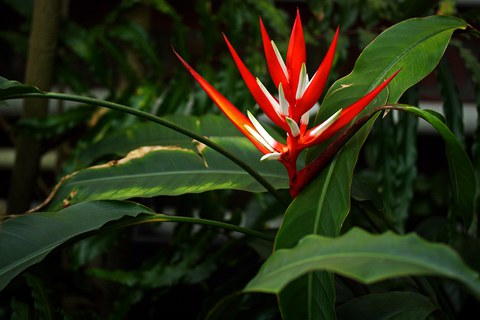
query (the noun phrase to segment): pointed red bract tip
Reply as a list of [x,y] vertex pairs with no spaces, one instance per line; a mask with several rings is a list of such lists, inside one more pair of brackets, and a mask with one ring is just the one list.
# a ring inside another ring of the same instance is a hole
[[390,82],[398,73],[401,70],[399,69],[381,84],[367,94],[359,100],[352,104],[348,107],[342,110],[340,115],[336,122],[331,125],[327,130],[311,143],[310,142],[309,146],[321,143],[327,140],[333,136],[345,127],[376,97]]
[[323,92],[328,79],[329,74],[334,60],[335,52],[339,34],[340,30],[338,26],[329,48],[322,62],[311,80],[311,82],[308,87],[303,96],[293,111],[294,120],[298,121],[302,115],[313,107],[315,103],[319,100]]
[[292,30],[288,47],[286,61],[286,65],[289,76],[291,91],[295,94],[297,89],[299,76],[302,64],[306,62],[306,50],[304,37],[300,14],[299,10],[297,8],[297,13],[295,21]]
[[280,118],[267,98],[259,86],[255,78],[248,69],[240,58],[231,44],[224,34],[224,38],[229,50],[238,69],[244,81],[255,100],[267,116],[276,124],[280,127],[286,131],[287,127],[283,120]]
[[270,151],[253,136],[244,126],[247,125],[254,129],[254,127],[250,120],[241,112],[227,99],[194,70],[174,49],[173,51],[177,57],[182,63],[202,88],[212,100],[216,104],[232,123],[236,126],[238,130],[250,140],[263,154],[270,153]]
[[265,27],[262,20],[260,18],[260,26],[265,56],[270,75],[272,80],[277,88],[281,82],[288,101],[292,95],[290,88],[288,84],[289,82],[287,78],[289,76],[284,73],[282,66],[275,53],[271,40]]

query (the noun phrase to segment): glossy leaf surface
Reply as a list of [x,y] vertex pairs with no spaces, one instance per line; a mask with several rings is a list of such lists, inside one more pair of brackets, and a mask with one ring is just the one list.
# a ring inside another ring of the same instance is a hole
[[[460,19],[441,16],[430,17],[406,20],[386,30],[373,41],[360,55],[351,73],[333,84],[322,103],[317,120],[323,120],[340,108],[348,105],[371,90],[398,69],[402,70],[389,85],[363,112],[368,112],[374,107],[384,104],[387,100],[395,103],[404,92],[431,72],[435,67],[443,54],[453,32],[458,29],[466,29],[466,23]],[[354,168],[361,148],[374,121],[364,126],[349,142],[326,169],[294,200],[287,211],[276,241],[276,249],[294,247],[300,239],[309,234],[320,234],[330,236],[337,236],[350,208],[350,187]],[[280,295],[280,305],[283,316],[288,319],[304,318],[302,319],[333,318],[335,297],[332,277],[324,276],[319,281],[313,277],[320,277],[316,272],[303,277],[290,284]]]
[[305,273],[317,270],[327,270],[366,284],[397,277],[426,275],[431,276],[441,276],[457,280],[470,289],[475,296],[480,300],[480,275],[466,265],[454,250],[446,245],[428,242],[414,234],[400,235],[389,232],[380,235],[370,234],[356,227],[340,237],[328,237],[316,235],[307,235],[295,248],[278,250],[266,261],[255,278],[251,280],[245,289],[247,291],[278,293],[290,282]]
[[0,291],[17,275],[28,267],[40,261],[55,248],[76,236],[99,229],[108,222],[114,221],[126,216],[134,217],[142,213],[152,212],[148,208],[135,203],[111,201],[85,203],[70,207],[58,212],[45,212],[22,215],[8,220],[2,223],[0,237],[0,279]]
[[98,230],[108,223],[109,230],[117,230],[123,227],[144,223],[175,222],[195,224],[235,231],[250,236],[269,241],[274,241],[270,235],[251,229],[244,228],[236,225],[213,220],[155,213],[150,209],[136,203],[110,200],[86,202],[71,206],[58,212],[40,212],[22,215],[8,220],[1,224],[2,231],[0,239],[0,253],[2,257],[0,264],[0,291],[16,276],[32,265],[40,261],[54,249],[77,236]]
[[[162,195],[176,195],[222,189],[231,189],[244,190],[252,192],[262,192],[266,190],[247,173],[235,164],[211,149],[202,145],[198,145],[196,150],[173,147],[155,146],[139,148],[120,160],[78,171],[65,180],[60,186],[51,204],[50,210],[59,210],[62,206],[86,201],[106,199],[124,200],[134,197],[150,197]],[[253,167],[276,188],[288,188],[288,178],[282,166],[277,162],[260,162],[261,153],[244,137],[214,138],[213,140],[217,143]]]
[[[174,146],[191,149],[196,149],[192,139],[178,132],[151,122],[136,124],[130,127],[111,134],[96,142],[90,145],[74,160],[77,167],[85,167],[106,156],[118,156],[122,157],[132,150],[136,149],[143,146]],[[238,130],[232,125],[228,119],[223,116],[219,115],[208,114],[200,117],[176,115],[165,116],[164,119],[168,120],[190,131],[207,137],[218,136],[241,136]]]

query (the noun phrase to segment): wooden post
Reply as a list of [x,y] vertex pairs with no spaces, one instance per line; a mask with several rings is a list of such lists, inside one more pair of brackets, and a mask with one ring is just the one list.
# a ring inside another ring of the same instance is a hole
[[[35,0],[27,60],[25,83],[37,86],[43,90],[48,90],[51,85],[53,73],[61,9],[61,0]],[[16,148],[16,157],[8,196],[7,213],[12,214],[25,212],[30,206],[34,188],[37,180],[42,149],[41,142],[33,137],[22,135],[18,137]],[[42,118],[48,115],[48,100],[42,99],[25,99],[23,107],[23,118]]]

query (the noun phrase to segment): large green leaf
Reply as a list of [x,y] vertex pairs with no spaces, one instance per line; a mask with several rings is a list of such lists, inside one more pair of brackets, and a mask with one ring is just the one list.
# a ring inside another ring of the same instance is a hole
[[[406,90],[426,76],[434,69],[444,52],[452,34],[457,29],[465,29],[467,24],[460,19],[442,16],[411,19],[400,23],[384,31],[363,51],[350,74],[334,83],[327,93],[320,109],[319,119],[323,119],[332,114],[339,108],[346,107],[367,93],[398,69],[402,70],[383,92],[366,108],[365,112],[371,111],[374,107],[385,103],[388,94],[388,102],[396,102]],[[284,220],[276,238],[276,249],[290,248],[296,245],[300,239],[309,234],[320,234],[330,236],[337,236],[350,208],[349,193],[354,167],[361,148],[373,124],[372,120],[352,138],[332,162],[292,203],[285,215]],[[283,290],[279,297],[281,311],[285,319],[303,319],[334,318],[334,305],[335,295],[332,277],[324,274],[312,273],[293,282]]]
[[[77,167],[84,167],[103,157],[112,155],[119,156],[124,156],[130,151],[138,148],[142,146],[176,146],[184,148],[194,148],[194,144],[191,138],[184,135],[169,128],[150,122],[137,124],[131,127],[109,135],[102,139],[90,145],[74,160]],[[214,136],[240,136],[239,132],[225,116],[209,114],[200,117],[192,116],[175,115],[165,116],[164,119],[172,122],[188,130],[200,135],[209,137]]]
[[120,219],[125,216],[136,216],[142,213],[152,212],[147,208],[136,203],[110,201],[84,203],[67,208],[59,212],[49,212],[26,214],[8,220],[1,224],[0,243],[0,291],[17,275],[28,267],[40,261],[55,248],[78,235],[98,229],[108,222]]
[[359,228],[355,227],[342,236],[336,237],[328,237],[316,235],[309,235],[300,241],[295,248],[278,250],[269,257],[255,277],[249,283],[243,291],[249,292],[253,291],[257,292],[278,293],[291,281],[306,273],[317,270],[327,270],[369,285],[382,280],[405,276],[438,276],[450,278],[459,281],[468,288],[480,300],[480,275],[465,264],[457,253],[447,245],[436,243],[428,242],[414,234],[398,235],[389,231],[383,234],[371,234]]
[[[198,193],[211,190],[226,189],[234,189],[255,192],[261,192],[265,191],[264,187],[238,166],[210,148],[199,145],[197,151],[175,147],[152,146],[138,149],[129,154],[126,158],[103,165],[91,167],[74,173],[61,184],[53,199],[50,210],[59,210],[65,201],[70,204],[93,200],[108,199],[122,200],[134,197],[151,197],[161,195],[178,195],[188,193]],[[288,178],[283,167],[277,162],[260,162],[261,153],[245,138],[237,137],[214,138],[213,141],[223,147],[256,170],[276,188],[288,188]]]
[[175,222],[196,224],[235,231],[251,236],[269,241],[273,241],[271,236],[258,231],[222,222],[204,219],[188,217],[167,215],[154,213],[148,208],[135,203],[111,200],[102,200],[82,203],[71,206],[58,212],[40,212],[22,215],[8,220],[1,224],[0,243],[0,291],[4,288],[14,277],[30,266],[40,261],[54,249],[75,237],[83,234],[98,230],[107,223],[110,230],[141,223]]

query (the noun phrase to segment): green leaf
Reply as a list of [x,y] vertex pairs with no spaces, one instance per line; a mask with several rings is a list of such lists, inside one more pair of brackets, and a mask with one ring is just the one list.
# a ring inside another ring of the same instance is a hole
[[110,250],[118,241],[119,236],[122,230],[117,230],[111,232],[105,233],[101,233],[81,240],[73,244],[68,253],[68,262],[72,269],[78,270],[79,268],[84,266],[98,257],[102,254]]
[[[138,148],[142,146],[177,146],[183,148],[195,148],[192,139],[167,127],[161,126],[156,123],[147,122],[135,125],[127,129],[123,128],[118,132],[110,134],[101,140],[90,145],[78,155],[75,161],[77,167],[84,167],[90,165],[95,161],[107,155],[125,156],[130,151]],[[239,132],[226,117],[218,115],[209,114],[200,117],[192,116],[173,115],[162,117],[188,130],[204,136],[240,136]]]
[[[337,164],[338,156],[313,182],[296,197],[286,212],[280,229],[276,236],[275,249],[288,248],[294,247],[302,235],[313,234],[322,234],[330,236],[335,236],[347,214],[349,209],[348,192],[345,187],[351,185],[351,176],[342,172],[343,167]],[[320,318],[328,319],[335,312],[333,303],[334,291],[333,277],[323,272],[310,274],[290,284],[280,295],[280,300],[283,316],[288,319],[295,313],[295,308],[301,314],[300,318],[309,319],[310,311]],[[312,299],[307,305],[305,299]],[[334,215],[332,211],[337,211],[339,215]],[[313,292],[322,292],[323,294],[313,294]],[[335,193],[335,197],[328,195]]]
[[227,223],[211,220],[188,217],[167,215],[154,213],[148,208],[135,203],[110,200],[98,201],[87,202],[71,206],[58,212],[41,212],[26,214],[7,220],[0,225],[2,231],[0,241],[0,291],[17,275],[30,266],[40,261],[55,248],[77,236],[98,230],[107,223],[109,230],[115,230],[126,226],[143,223],[176,222],[204,225],[210,227],[221,228],[238,232],[269,241],[274,241],[270,235],[254,230]]
[[[407,89],[418,82],[434,69],[444,52],[453,32],[458,29],[465,29],[467,24],[460,19],[443,16],[434,16],[407,20],[384,31],[362,52],[350,74],[334,83],[328,91],[320,109],[317,121],[325,119],[340,108],[345,108],[373,89],[396,70],[402,69],[389,85],[363,112],[368,113],[375,107],[385,103],[388,97],[390,103],[396,102]],[[352,138],[332,162],[292,203],[285,215],[284,220],[276,240],[276,249],[294,247],[305,235],[314,233],[330,236],[337,236],[350,208],[350,187],[354,168],[361,148],[374,122],[370,121]],[[335,295],[332,276],[321,276],[323,280],[317,281],[313,278],[320,276],[311,274],[290,284],[279,296],[280,308],[285,319],[303,319],[334,318]],[[310,158],[315,157],[314,153],[310,153]]]
[[445,143],[445,150],[448,162],[450,180],[453,199],[452,204],[453,213],[459,215],[462,219],[467,229],[470,227],[475,213],[475,201],[476,185],[475,172],[472,164],[462,144],[447,126],[437,117],[427,110],[423,110],[412,106],[404,106],[399,106],[399,110],[403,110],[416,115],[422,118],[432,125],[442,137]]
[[136,216],[142,213],[152,212],[148,208],[134,203],[113,201],[100,201],[84,203],[67,208],[59,212],[45,212],[22,215],[3,222],[1,226],[0,251],[0,291],[17,275],[30,266],[40,261],[55,248],[76,236],[99,229],[108,222],[120,219],[125,216]]
[[33,86],[22,84],[16,81],[12,81],[2,77],[0,77],[0,100],[1,100],[8,96],[18,95],[28,93],[37,93],[41,92],[39,89]]
[[[477,113],[477,125],[474,131],[473,136],[473,141],[471,145],[472,161],[474,165],[477,179],[477,190],[480,191],[480,60],[477,54],[474,53],[468,48],[460,42],[454,42],[458,49],[459,53],[462,58],[469,73],[474,86],[476,111]],[[477,206],[480,205],[480,192],[477,192]],[[477,230],[471,230],[474,232]]]
[[428,298],[420,294],[413,292],[387,292],[385,293],[378,293],[365,295],[351,300],[337,308],[337,318],[340,320],[386,320],[390,319],[401,320],[421,320],[426,319],[434,310],[438,309]]
[[91,116],[92,109],[81,107],[68,109],[59,114],[51,114],[46,118],[29,118],[21,119],[17,122],[16,127],[20,134],[27,136],[33,136],[39,139],[52,139],[52,138],[67,134],[73,129],[85,123],[85,119]]
[[[130,288],[136,288],[140,287],[145,289],[150,288],[169,287],[181,284],[188,285],[201,283],[207,279],[213,273],[218,270],[218,262],[223,251],[219,250],[206,256],[205,252],[209,250],[212,241],[218,235],[216,231],[209,228],[202,228],[195,234],[195,239],[188,243],[187,239],[177,248],[171,253],[165,252],[160,255],[155,255],[149,258],[143,260],[141,265],[134,270],[89,268],[88,274],[101,279],[119,283]],[[166,217],[163,215],[155,215],[157,216]]]
[[[197,151],[175,147],[146,147],[138,149],[131,153],[125,158],[104,165],[96,166],[74,173],[61,184],[51,204],[51,210],[58,210],[65,201],[71,204],[92,200],[107,199],[121,200],[136,197],[150,197],[162,195],[177,195],[189,193],[198,193],[211,190],[226,189],[246,190],[252,192],[261,192],[265,191],[264,187],[238,166],[210,148],[199,145]],[[271,161],[267,162],[260,162],[261,153],[245,138],[240,138],[228,137],[211,139],[254,168],[276,188],[288,188],[288,178],[285,171],[280,163]]]
[[[417,130],[418,118],[405,113],[400,113],[394,116],[384,116],[381,121],[377,122],[370,135],[364,154],[369,159],[368,172],[372,179],[373,187],[377,193],[376,197],[381,198],[383,212],[381,214],[392,227],[400,233],[404,232],[412,200],[414,196],[414,188],[417,178],[417,170],[416,166],[417,158]],[[408,90],[401,99],[411,105],[418,105],[418,95],[417,90]],[[390,111],[386,108],[385,112]]]
[[247,285],[244,291],[251,292],[279,293],[288,283],[302,275],[312,271],[321,270],[330,271],[366,284],[403,276],[439,276],[453,279],[459,281],[470,290],[480,300],[480,276],[462,261],[459,255],[447,245],[429,242],[414,234],[402,235],[395,234],[390,231],[382,234],[371,234],[359,228],[355,227],[342,236],[334,238],[316,235],[310,235],[301,240],[297,246],[291,249],[283,249],[275,251],[266,261],[258,273]]
[[[320,110],[319,118],[326,118],[342,107],[346,107],[377,86],[397,70],[401,70],[395,78],[388,86],[388,101],[393,102],[397,101],[407,89],[417,83],[434,70],[444,53],[453,32],[458,29],[464,29],[468,26],[466,22],[458,18],[443,16],[432,16],[424,18],[414,18],[399,23],[386,30],[364,49],[356,61],[353,71],[345,77],[335,82],[329,90]],[[375,100],[364,112],[370,111],[375,105]],[[383,96],[380,100],[384,100],[387,95],[387,90],[383,90]]]
[[441,90],[443,101],[443,111],[445,115],[447,125],[459,140],[464,144],[464,139],[463,108],[462,100],[457,86],[455,82],[455,77],[451,66],[447,59],[443,59],[439,62],[437,77]]

